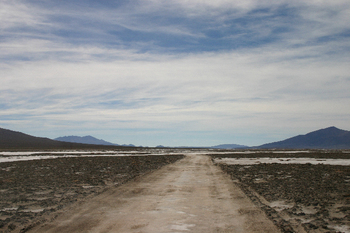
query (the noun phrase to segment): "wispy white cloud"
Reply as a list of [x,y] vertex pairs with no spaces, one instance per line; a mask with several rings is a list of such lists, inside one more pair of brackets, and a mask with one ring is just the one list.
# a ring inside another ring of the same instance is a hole
[[[6,75],[10,84],[24,93],[15,102],[22,103],[20,109],[8,109],[8,114],[28,114],[53,119],[68,120],[72,122],[78,122],[84,119],[97,125],[101,122],[121,122],[115,125],[116,128],[153,128],[170,129],[173,124],[196,131],[233,130],[238,126],[258,126],[266,123],[266,127],[280,127],[296,117],[305,119],[312,114],[324,115],[334,111],[340,114],[349,114],[342,106],[350,101],[347,89],[349,84],[348,69],[345,63],[329,64],[325,61],[302,62],[298,60],[285,62],[283,59],[296,53],[295,49],[289,54],[265,50],[265,54],[260,54],[261,50],[253,50],[248,54],[246,49],[243,53],[206,54],[194,55],[176,59],[170,58],[164,61],[134,61],[82,63],[60,63],[50,62],[43,64],[28,64],[17,70],[9,70]],[[280,124],[271,125],[278,117]],[[40,94],[40,89],[45,91]],[[12,99],[6,96],[2,98]]]
[[21,27],[35,27],[44,25],[44,17],[37,11],[35,7],[22,1],[14,0],[4,0],[1,2],[0,15],[0,21],[1,19],[0,27],[2,30],[7,29],[11,29]]
[[347,129],[349,110],[350,95],[348,91],[350,84],[348,51],[350,47],[348,26],[350,4],[346,1],[329,2],[323,1],[209,1],[154,1],[134,2],[115,7],[107,7],[98,3],[94,9],[84,4],[75,9],[63,4],[54,9],[34,2],[18,1],[2,1],[1,6],[8,11],[0,27],[3,38],[0,42],[1,77],[0,96],[0,122],[2,126],[44,136],[55,137],[67,132],[86,132],[117,143],[184,145],[200,145],[220,143],[237,143],[255,145],[306,131],[333,125]]

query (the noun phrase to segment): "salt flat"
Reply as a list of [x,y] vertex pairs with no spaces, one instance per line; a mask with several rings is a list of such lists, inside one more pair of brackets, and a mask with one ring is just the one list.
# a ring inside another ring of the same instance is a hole
[[273,163],[284,164],[319,164],[334,165],[338,165],[349,166],[350,164],[350,159],[334,159],[312,158],[271,158],[265,157],[267,158],[218,158],[214,159],[214,162],[217,163],[232,165],[251,165],[263,163],[269,164]]

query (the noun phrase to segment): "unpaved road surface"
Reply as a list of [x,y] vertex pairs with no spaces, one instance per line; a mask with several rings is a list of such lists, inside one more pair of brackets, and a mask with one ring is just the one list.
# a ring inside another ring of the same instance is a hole
[[84,203],[70,207],[66,212],[61,214],[55,219],[33,228],[30,232],[85,232],[98,233],[107,232],[135,232],[139,233],[192,232],[196,233],[211,232],[267,232],[271,233],[280,232],[258,207],[254,206],[241,190],[234,185],[231,179],[227,176],[217,167],[213,165],[209,157],[204,155],[189,154],[183,159],[125,184],[116,188],[112,188],[105,192],[88,200]]

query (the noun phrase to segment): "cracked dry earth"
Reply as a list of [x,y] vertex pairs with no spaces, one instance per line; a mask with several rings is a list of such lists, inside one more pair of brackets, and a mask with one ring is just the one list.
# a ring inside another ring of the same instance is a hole
[[244,193],[233,183],[231,179],[212,163],[209,156],[194,154],[189,154],[185,158],[146,175],[137,178],[125,184],[115,188],[111,188],[105,192],[79,204],[77,203],[71,206],[52,220],[33,228],[28,232],[91,232],[136,232],[140,233],[191,232],[195,233],[212,232],[267,232],[271,233],[280,232],[260,208],[256,207]]

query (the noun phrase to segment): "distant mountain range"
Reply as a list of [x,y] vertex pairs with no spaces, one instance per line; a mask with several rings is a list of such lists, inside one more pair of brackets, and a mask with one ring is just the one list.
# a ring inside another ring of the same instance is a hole
[[222,145],[218,145],[210,147],[210,148],[215,149],[241,149],[248,148],[248,146],[241,145],[235,144],[220,144]]
[[47,138],[33,136],[19,132],[14,131],[6,129],[0,128],[0,149],[11,150],[17,150],[40,149],[103,149],[112,148],[120,148],[119,146],[103,145],[97,145],[87,144],[68,142],[58,141]]
[[59,137],[54,139],[54,140],[59,141],[67,142],[80,143],[88,144],[103,145],[116,145],[118,144],[114,144],[91,136],[86,136],[82,137],[78,136],[62,136],[64,137]]
[[170,147],[165,146],[161,145],[156,146],[156,148],[168,148],[191,149],[241,149],[250,148],[247,146],[235,144],[221,144],[219,145],[207,147],[203,146],[202,147],[188,146]]
[[135,147],[135,145],[131,144],[125,144],[121,145],[113,143],[100,139],[98,139],[94,137],[89,135],[90,136],[82,136],[84,137],[76,136],[66,136],[55,138],[54,140],[66,142],[79,143],[97,145],[107,145],[116,146],[131,147]]
[[304,135],[300,135],[281,141],[265,144],[255,147],[261,149],[270,149],[274,148],[279,149],[350,149],[350,131],[342,130],[337,128],[333,126],[328,128],[317,130]]
[[[120,147],[120,145],[115,144],[89,136],[82,137],[74,136],[59,137],[54,140],[47,138],[37,137],[22,133],[0,128],[0,149],[14,149],[18,150],[25,149],[83,149]],[[248,148],[265,149],[350,149],[350,131],[343,130],[333,127],[317,130],[304,135],[300,135],[281,141],[265,144],[255,147],[247,147],[242,145],[232,144],[223,144],[206,148],[219,149],[244,149]],[[129,145],[121,145],[125,147],[135,147],[131,144]]]

